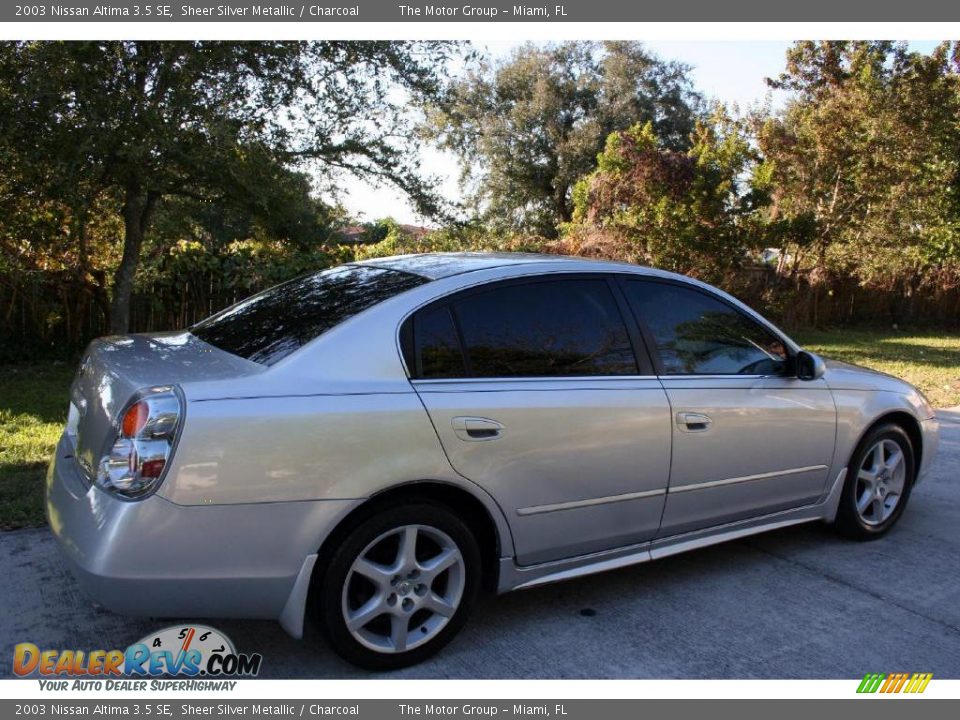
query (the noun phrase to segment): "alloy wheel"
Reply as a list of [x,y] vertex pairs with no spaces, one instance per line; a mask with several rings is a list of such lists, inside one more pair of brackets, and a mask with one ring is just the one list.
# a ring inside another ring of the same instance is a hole
[[376,652],[392,654],[406,652],[430,641],[444,628],[457,611],[464,592],[466,571],[462,553],[450,536],[436,528],[420,524],[402,526],[385,532],[368,544],[352,563],[343,586],[341,608],[346,628],[359,643]]
[[864,523],[871,526],[878,526],[887,520],[894,512],[903,496],[907,474],[906,458],[902,449],[898,443],[890,439],[883,439],[875,443],[864,456],[857,474],[855,497],[857,513]]

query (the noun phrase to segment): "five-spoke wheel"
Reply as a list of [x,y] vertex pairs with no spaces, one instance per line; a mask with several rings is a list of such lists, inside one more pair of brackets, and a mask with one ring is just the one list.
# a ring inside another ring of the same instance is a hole
[[880,524],[889,518],[896,508],[902,496],[906,480],[907,470],[903,451],[895,440],[884,439],[878,441],[869,449],[857,474],[856,508],[861,518],[866,524],[873,526]]
[[908,435],[899,425],[888,424],[879,426],[868,432],[855,451],[848,467],[847,479],[838,510],[836,525],[843,534],[859,539],[872,539],[880,536],[893,526],[904,509],[913,483],[915,471],[913,448]]
[[455,613],[463,595],[465,580],[465,569],[462,554],[450,536],[436,528],[420,524],[404,526],[385,532],[369,544],[354,561],[344,584],[342,596],[342,612],[347,627],[360,644],[380,652],[403,652],[428,642],[440,632]]
[[420,502],[380,510],[352,529],[334,553],[319,584],[321,627],[336,651],[355,664],[375,669],[391,669],[419,662],[438,650],[451,639],[465,619],[477,592],[480,564],[477,543],[466,524],[446,507],[428,502]]

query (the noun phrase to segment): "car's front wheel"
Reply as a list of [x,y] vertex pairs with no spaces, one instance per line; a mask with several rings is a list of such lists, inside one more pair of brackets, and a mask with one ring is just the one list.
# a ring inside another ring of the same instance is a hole
[[388,670],[419,663],[446,645],[464,624],[479,588],[480,554],[476,540],[465,523],[445,507],[424,501],[382,510],[353,527],[335,551],[321,576],[319,587],[321,629],[335,651],[350,662],[369,669]]
[[900,518],[908,501],[915,477],[913,446],[907,433],[897,424],[884,424],[868,432],[855,451],[848,466],[847,477],[836,520],[836,528],[846,536],[862,540],[876,539],[886,533]]

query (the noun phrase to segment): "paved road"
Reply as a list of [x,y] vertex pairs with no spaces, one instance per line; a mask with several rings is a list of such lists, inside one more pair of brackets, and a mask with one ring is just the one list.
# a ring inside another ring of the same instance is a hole
[[[464,633],[437,658],[392,677],[478,678],[822,678],[862,676],[865,672],[927,671],[938,677],[960,678],[960,410],[944,412],[941,451],[933,474],[917,488],[898,527],[884,539],[864,545],[839,539],[825,525],[809,525],[771,533],[624,570],[482,601]],[[9,674],[13,644],[24,641],[60,648],[121,648],[169,622],[122,618],[92,606],[61,564],[48,533],[43,529],[0,533],[0,674]],[[215,621],[242,650],[264,653],[263,675],[271,677],[367,677],[334,656],[319,640],[301,643],[290,639],[275,623],[263,621]]]

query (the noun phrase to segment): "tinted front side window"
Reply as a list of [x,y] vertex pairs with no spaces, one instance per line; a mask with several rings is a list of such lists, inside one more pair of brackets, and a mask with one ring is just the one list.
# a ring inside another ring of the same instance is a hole
[[364,266],[341,266],[292,280],[253,296],[193,326],[189,331],[202,340],[223,350],[266,365],[272,365],[323,333],[352,316],[378,303],[426,282],[425,278],[412,274]]
[[584,279],[551,281],[503,285],[489,290],[472,293],[453,303],[453,309],[460,326],[469,374],[475,377],[525,377],[619,375],[636,374],[637,366],[624,322],[610,289],[605,280]]
[[627,293],[639,315],[651,330],[666,374],[743,374],[774,375],[783,373],[787,358],[786,349],[781,341],[765,328],[734,308],[699,291],[671,284],[645,281],[630,281],[625,284]]

